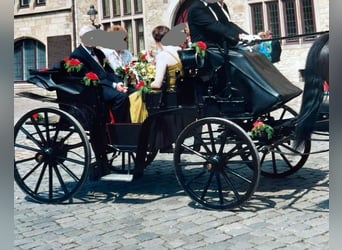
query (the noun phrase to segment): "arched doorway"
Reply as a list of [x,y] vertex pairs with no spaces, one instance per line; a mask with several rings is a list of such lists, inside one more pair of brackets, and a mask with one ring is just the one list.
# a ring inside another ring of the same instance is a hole
[[34,69],[46,67],[46,46],[42,43],[37,40],[29,38],[25,38],[27,39],[22,39],[15,42],[14,47],[14,82],[26,81],[29,76],[29,69]]

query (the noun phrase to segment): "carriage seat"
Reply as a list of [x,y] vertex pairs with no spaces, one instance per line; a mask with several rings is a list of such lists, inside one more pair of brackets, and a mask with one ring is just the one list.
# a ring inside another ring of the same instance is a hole
[[30,69],[29,71],[31,76],[27,81],[27,82],[32,83],[41,88],[43,88],[49,91],[61,91],[66,92],[73,95],[80,94],[82,91],[84,87],[80,82],[81,79],[77,77],[68,77],[68,81],[62,82],[57,83],[57,82],[60,77],[60,71],[56,69],[51,69],[40,71],[42,70],[36,70]]

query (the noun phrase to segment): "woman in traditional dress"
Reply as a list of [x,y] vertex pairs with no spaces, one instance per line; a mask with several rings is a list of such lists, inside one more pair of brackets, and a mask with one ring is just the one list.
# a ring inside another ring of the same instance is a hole
[[[157,53],[154,60],[155,64],[155,68],[156,74],[154,80],[151,82],[150,87],[152,91],[156,91],[160,90],[165,87],[167,92],[174,92],[177,78],[178,74],[182,74],[182,65],[179,57],[177,51],[183,49],[179,46],[167,45],[162,45],[162,38],[171,30],[166,26],[161,25],[154,28],[152,32],[152,35],[156,43]],[[142,122],[148,116],[145,104],[142,100],[140,91],[137,91],[129,96],[131,105],[130,110],[132,122]]]

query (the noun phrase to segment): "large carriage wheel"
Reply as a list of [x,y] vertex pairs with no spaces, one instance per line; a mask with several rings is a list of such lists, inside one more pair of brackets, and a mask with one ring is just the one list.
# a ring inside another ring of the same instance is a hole
[[15,151],[14,168],[14,177],[16,182],[22,190],[38,202],[47,203],[58,203],[66,200],[72,197],[81,187],[86,180],[91,157],[91,153],[88,139],[80,123],[71,115],[61,110],[54,108],[40,108],[28,112],[19,119],[14,128],[14,147]]
[[[176,176],[180,184],[188,195],[195,201],[207,208],[214,209],[231,209],[240,205],[249,199],[255,191],[258,184],[260,174],[259,155],[252,141],[245,131],[234,123],[225,119],[212,117],[214,118],[204,118],[194,122],[187,126],[180,134],[176,142],[174,156],[174,161]],[[243,160],[240,155],[244,155]]]
[[[292,131],[278,140],[269,145],[266,145],[262,143],[256,143],[257,148],[260,153],[261,165],[261,174],[264,176],[278,178],[287,176],[299,170],[305,163],[309,156],[311,148],[311,140],[306,140],[302,146],[296,149],[294,146],[294,131]],[[276,122],[282,124],[286,119],[291,119],[297,116],[297,112],[285,105],[280,108],[274,111],[270,114],[275,120]],[[265,122],[267,123],[267,119]]]

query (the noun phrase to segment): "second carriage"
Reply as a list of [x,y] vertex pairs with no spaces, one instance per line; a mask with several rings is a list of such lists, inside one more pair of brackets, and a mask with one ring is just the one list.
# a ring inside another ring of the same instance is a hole
[[[32,71],[31,83],[51,91],[56,91],[56,98],[49,98],[29,93],[22,93],[27,97],[58,103],[58,107],[46,107],[34,109],[23,115],[15,125],[15,149],[14,176],[17,183],[23,191],[36,201],[44,203],[60,203],[73,197],[81,188],[90,176],[95,179],[97,174],[103,179],[109,178],[114,175],[126,180],[130,180],[141,177],[145,168],[168,146],[173,144],[173,159],[176,178],[187,194],[196,202],[210,209],[231,209],[241,205],[251,197],[258,186],[260,174],[272,177],[283,177],[295,172],[303,166],[310,153],[311,141],[307,140],[298,149],[294,143],[294,127],[297,113],[286,104],[301,94],[301,90],[292,84],[262,55],[244,50],[215,51],[208,48],[206,59],[209,64],[201,60],[193,49],[179,51],[185,73],[179,76],[175,92],[162,91],[144,95],[149,115],[143,123],[115,123],[102,99],[100,87],[86,87],[77,80],[63,77],[59,70]],[[257,124],[271,128],[271,134],[250,135]]]

